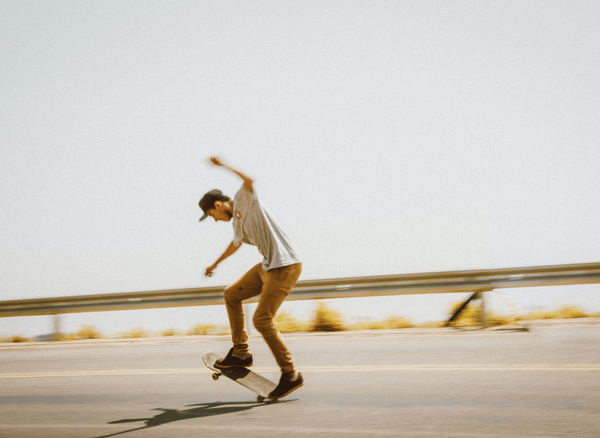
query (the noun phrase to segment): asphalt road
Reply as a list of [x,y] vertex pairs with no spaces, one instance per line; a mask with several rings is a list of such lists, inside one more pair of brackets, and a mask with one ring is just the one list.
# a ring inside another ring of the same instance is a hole
[[[0,346],[0,437],[203,437],[347,437],[362,436],[433,437],[600,437],[600,326],[536,328],[528,332],[446,330],[349,333],[326,335],[287,335],[286,340],[307,383],[285,400],[273,403],[256,403],[254,393],[222,377],[215,383],[201,361],[201,354],[208,349],[224,353],[230,348],[228,338],[218,337],[121,342],[10,347]],[[254,336],[251,341],[256,371],[276,381],[279,375],[270,353],[261,339]]]

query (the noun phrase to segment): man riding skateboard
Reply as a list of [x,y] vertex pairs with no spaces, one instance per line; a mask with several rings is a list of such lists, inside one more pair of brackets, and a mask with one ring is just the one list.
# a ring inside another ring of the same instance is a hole
[[209,159],[212,164],[228,169],[239,176],[244,182],[232,200],[219,190],[212,190],[206,193],[198,203],[204,214],[199,221],[211,217],[216,221],[232,222],[234,231],[233,241],[215,263],[206,269],[205,275],[210,277],[221,262],[236,252],[243,243],[256,246],[260,254],[264,257],[263,261],[252,268],[236,282],[225,289],[224,296],[232,333],[233,346],[225,358],[218,360],[214,365],[219,368],[228,368],[238,366],[250,367],[254,362],[249,351],[248,338],[242,301],[260,295],[258,306],[253,317],[253,325],[263,337],[271,350],[282,372],[278,386],[271,393],[269,398],[276,399],[286,396],[303,385],[303,377],[295,368],[291,356],[278,330],[273,323],[276,312],[300,276],[302,264],[297,252],[275,219],[258,198],[253,187],[253,180],[243,173],[221,162],[216,156]]

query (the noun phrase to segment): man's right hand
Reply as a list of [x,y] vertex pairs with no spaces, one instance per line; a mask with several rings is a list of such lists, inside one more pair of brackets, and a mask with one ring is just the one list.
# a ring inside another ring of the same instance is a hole
[[205,276],[210,277],[212,276],[214,270],[215,270],[217,266],[218,265],[214,264],[212,265],[206,269]]

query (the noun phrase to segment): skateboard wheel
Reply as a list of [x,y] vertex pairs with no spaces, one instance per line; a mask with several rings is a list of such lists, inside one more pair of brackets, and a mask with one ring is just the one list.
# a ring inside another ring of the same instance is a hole
[[213,373],[212,375],[212,379],[215,381],[217,381],[219,377],[219,374],[217,373]]
[[262,403],[265,399],[265,398],[259,395],[258,397],[257,395],[257,402]]

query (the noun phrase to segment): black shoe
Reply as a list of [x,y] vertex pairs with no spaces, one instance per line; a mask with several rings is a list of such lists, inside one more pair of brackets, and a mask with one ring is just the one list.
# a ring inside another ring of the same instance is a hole
[[297,389],[303,386],[304,381],[302,375],[298,372],[294,379],[289,373],[283,373],[280,380],[278,385],[270,394],[268,398],[271,399],[278,399],[286,396]]
[[247,358],[243,359],[233,355],[234,348],[231,349],[225,358],[219,359],[215,362],[215,367],[218,368],[246,367],[249,367],[253,365],[253,359],[250,353]]

